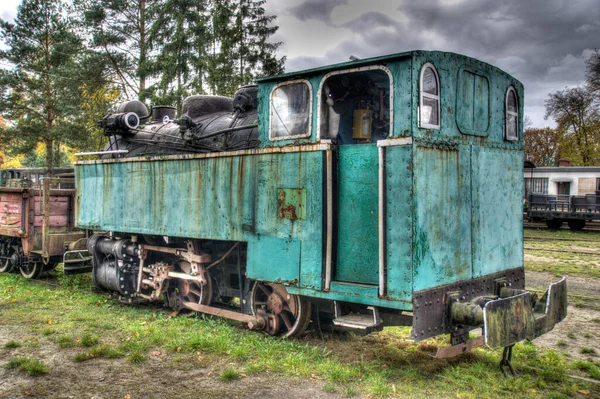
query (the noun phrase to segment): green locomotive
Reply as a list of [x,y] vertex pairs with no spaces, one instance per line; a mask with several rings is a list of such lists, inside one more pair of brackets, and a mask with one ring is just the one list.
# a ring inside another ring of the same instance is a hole
[[[196,96],[186,99],[179,120],[172,108],[158,107],[149,114],[141,102],[127,102],[101,122],[111,142],[100,160],[78,161],[75,166],[77,194],[76,220],[78,228],[113,232],[108,236],[93,236],[87,244],[94,257],[94,279],[99,286],[131,299],[166,300],[175,309],[188,309],[239,320],[271,334],[293,336],[301,334],[315,317],[328,318],[336,328],[367,332],[389,325],[412,325],[416,341],[449,332],[453,343],[446,355],[474,346],[468,339],[470,329],[484,328],[477,343],[510,348],[518,341],[545,333],[566,316],[566,280],[557,281],[540,300],[525,289],[521,203],[523,188],[523,84],[496,67],[462,55],[443,52],[412,51],[259,79],[257,86],[241,88],[232,101],[221,97]],[[510,363],[509,349],[503,361]]]

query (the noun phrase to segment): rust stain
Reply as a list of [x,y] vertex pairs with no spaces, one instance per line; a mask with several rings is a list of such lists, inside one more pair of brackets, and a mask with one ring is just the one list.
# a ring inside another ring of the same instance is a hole
[[293,222],[299,219],[297,215],[295,206],[292,204],[288,204],[286,207],[286,194],[284,190],[279,190],[278,197],[278,217],[281,219],[289,219]]

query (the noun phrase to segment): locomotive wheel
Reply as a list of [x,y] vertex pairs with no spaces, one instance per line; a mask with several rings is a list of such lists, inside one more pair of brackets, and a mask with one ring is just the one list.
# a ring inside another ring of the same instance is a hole
[[302,334],[306,329],[310,323],[311,309],[311,305],[309,301],[297,295],[288,294],[285,286],[278,284],[273,284],[257,281],[254,285],[251,294],[251,308],[254,316],[261,315],[266,316],[267,320],[267,324],[264,331],[271,335],[278,335],[288,337],[296,337]]
[[[197,281],[192,280],[178,279],[174,282],[174,287],[176,289],[174,301],[170,301],[171,306],[176,310],[181,310],[186,308],[180,302],[191,302],[197,304],[208,305],[211,301],[213,293],[212,292],[212,282],[208,271],[204,271],[204,275],[205,283],[203,284]],[[176,268],[183,273],[191,273],[191,265],[186,261],[181,261],[176,264]]]
[[43,271],[50,271],[55,269],[58,265],[59,264],[55,262],[51,262],[43,266]]
[[29,262],[21,266],[20,271],[23,276],[28,279],[37,279],[42,272],[44,268],[43,262],[39,261],[34,262],[30,261]]
[[573,230],[578,231],[576,230],[581,230],[585,227],[586,223],[586,221],[584,220],[568,220],[568,225],[571,230]]
[[546,224],[549,229],[560,229],[563,223],[563,220],[561,219],[548,219],[547,221],[546,219]]

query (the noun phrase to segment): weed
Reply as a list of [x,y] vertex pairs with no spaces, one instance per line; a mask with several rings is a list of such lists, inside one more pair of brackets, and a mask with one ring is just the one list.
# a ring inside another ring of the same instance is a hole
[[141,363],[145,361],[146,360],[146,356],[142,352],[138,350],[134,350],[134,351],[130,353],[127,357],[127,361],[134,364]]
[[559,347],[564,347],[568,346],[568,343],[567,342],[563,340],[560,340],[555,344]]
[[356,391],[354,387],[349,385],[344,388],[344,396],[347,397],[352,397],[356,395]]
[[91,348],[89,351],[76,354],[73,359],[74,360],[79,362],[89,360],[95,358],[117,358],[125,356],[123,352],[108,345],[102,345]]
[[379,398],[385,398],[390,396],[391,390],[387,380],[384,376],[380,375],[376,375],[368,381],[369,391],[371,396]]
[[81,345],[85,347],[92,347],[98,345],[100,341],[99,338],[95,336],[88,333],[84,333],[80,339],[80,341]]
[[75,341],[71,336],[67,335],[61,335],[56,338],[56,343],[58,347],[63,348],[72,347],[76,345]]
[[585,333],[584,336],[586,338],[592,338],[593,336],[593,335],[589,333]]
[[594,318],[590,321],[597,323],[600,323],[600,318],[596,317],[598,318]]
[[27,372],[31,376],[38,376],[49,373],[49,367],[42,361],[38,359],[26,357],[16,357],[11,359],[10,359],[7,365],[7,368],[12,369],[18,369],[22,371]]
[[220,380],[224,382],[229,382],[234,380],[238,380],[242,378],[241,373],[234,369],[230,368],[225,368],[219,378]]
[[329,393],[333,393],[337,392],[337,388],[335,384],[328,382],[330,383],[326,383],[323,387],[323,391]]
[[578,351],[582,354],[585,354],[595,356],[597,355],[597,351],[593,348],[587,347],[583,347]]
[[8,341],[4,346],[5,349],[14,349],[18,348],[22,346],[21,343],[20,343],[16,341]]
[[567,335],[568,338],[572,339],[576,339],[576,337],[574,333],[573,332],[569,332]]
[[600,368],[593,363],[594,362],[584,361],[577,361],[573,363],[573,366],[578,369],[584,371],[588,373],[590,377],[597,379],[600,379]]
[[42,328],[42,332],[41,330],[42,335],[47,336],[57,333],[56,332],[52,327],[47,327],[43,329]]

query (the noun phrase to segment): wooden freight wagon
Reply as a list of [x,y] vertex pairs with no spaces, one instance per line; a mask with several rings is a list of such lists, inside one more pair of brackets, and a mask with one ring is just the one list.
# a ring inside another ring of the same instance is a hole
[[20,271],[25,278],[37,278],[42,271],[54,269],[62,260],[66,247],[85,237],[85,232],[74,228],[74,204],[75,192],[71,169],[58,170],[60,177],[44,177],[46,171],[39,169],[13,169],[0,172],[2,178],[0,188],[0,272]]

